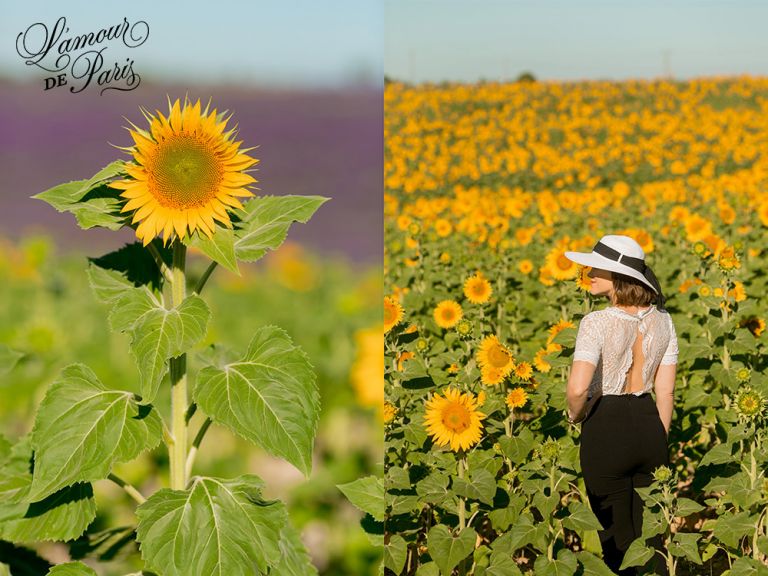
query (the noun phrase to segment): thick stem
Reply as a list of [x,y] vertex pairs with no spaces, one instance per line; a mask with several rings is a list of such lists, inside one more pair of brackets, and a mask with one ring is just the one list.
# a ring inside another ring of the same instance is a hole
[[[186,487],[187,433],[187,426],[186,417],[188,400],[187,395],[186,354],[170,360],[170,373],[172,390],[171,399],[172,416],[171,431],[174,441],[169,447],[170,471],[171,489],[182,490]],[[185,259],[186,253],[186,247],[178,239],[173,242],[173,260],[172,271],[174,279],[172,290],[172,304],[175,308],[182,303],[186,295]]]

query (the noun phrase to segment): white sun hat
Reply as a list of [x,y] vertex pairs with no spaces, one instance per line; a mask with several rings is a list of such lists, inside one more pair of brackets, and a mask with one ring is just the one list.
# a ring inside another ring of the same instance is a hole
[[664,308],[664,299],[660,285],[655,275],[651,269],[645,262],[645,254],[641,246],[633,239],[627,236],[619,235],[604,235],[594,247],[591,253],[585,253],[568,251],[564,253],[565,257],[572,261],[582,265],[618,273],[634,278],[650,288],[659,296],[659,307]]

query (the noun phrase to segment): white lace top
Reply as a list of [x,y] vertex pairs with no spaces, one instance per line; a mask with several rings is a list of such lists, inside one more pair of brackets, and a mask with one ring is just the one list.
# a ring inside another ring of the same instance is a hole
[[603,395],[613,395],[622,394],[633,359],[633,347],[638,331],[642,334],[642,344],[643,360],[642,373],[643,389],[634,393],[638,395],[651,390],[656,370],[660,364],[677,364],[678,344],[675,329],[670,315],[657,309],[654,304],[633,314],[613,306],[589,313],[582,318],[579,325],[573,359],[587,361],[595,365],[596,369],[589,387],[588,396],[590,397],[602,386]]

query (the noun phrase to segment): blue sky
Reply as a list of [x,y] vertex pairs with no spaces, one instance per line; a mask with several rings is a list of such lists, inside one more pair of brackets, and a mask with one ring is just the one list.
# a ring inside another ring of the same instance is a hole
[[768,75],[768,35],[764,30],[768,20],[768,2],[735,0],[727,1],[646,1],[544,0],[533,1],[495,0],[384,0],[385,28],[384,70],[389,77],[414,82],[464,81],[513,79],[527,69],[540,79],[614,79],[658,77],[669,73],[678,78],[715,75]]
[[150,32],[146,43],[132,50],[111,42],[104,56],[106,66],[126,62],[126,57],[134,60],[134,69],[147,79],[190,80],[288,86],[323,86],[364,82],[378,84],[383,76],[383,3],[379,0],[217,0],[212,2],[196,0],[133,0],[129,2],[94,3],[81,0],[58,2],[51,0],[22,3],[2,0],[0,75],[40,80],[45,72],[25,66],[15,47],[17,35],[36,22],[44,22],[50,30],[60,16],[66,17],[71,36],[82,34],[120,23],[125,16],[131,24],[142,19],[148,23]]

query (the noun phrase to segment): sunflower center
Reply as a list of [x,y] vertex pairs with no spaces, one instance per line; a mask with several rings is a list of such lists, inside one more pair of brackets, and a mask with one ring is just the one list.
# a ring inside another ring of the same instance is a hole
[[453,404],[443,410],[442,417],[442,423],[446,428],[455,433],[460,433],[466,430],[470,427],[470,413],[463,405]]
[[453,309],[451,308],[445,308],[442,312],[442,316],[445,321],[453,321],[455,318],[455,313]]
[[562,270],[567,270],[572,267],[571,266],[572,264],[570,260],[566,258],[564,254],[562,254],[558,256],[557,261],[557,266]]
[[390,305],[385,305],[384,310],[384,320],[386,324],[394,323],[396,316],[396,312],[394,307]]
[[223,165],[212,148],[204,141],[193,136],[179,135],[160,143],[152,166],[148,171],[152,185],[151,189],[159,203],[165,207],[178,208],[187,208],[202,205],[216,196],[223,174]]
[[490,364],[494,367],[499,368],[503,368],[508,364],[510,356],[507,351],[498,346],[492,346],[488,352],[488,360]]

